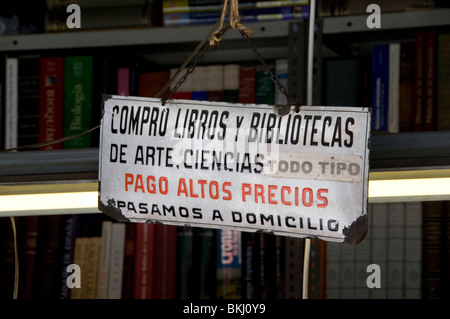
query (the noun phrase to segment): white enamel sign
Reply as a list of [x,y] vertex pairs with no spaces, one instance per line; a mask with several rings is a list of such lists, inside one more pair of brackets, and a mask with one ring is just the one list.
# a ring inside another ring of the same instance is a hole
[[172,100],[162,106],[160,99],[116,96],[107,96],[105,100],[101,128],[99,180],[100,184],[99,209],[117,220],[184,225],[212,228],[270,232],[286,236],[318,238],[329,241],[356,243],[363,239],[367,231],[367,208],[370,126],[370,113],[368,108],[345,107],[304,107],[297,113],[293,110],[285,116],[278,116],[271,106],[180,100]]

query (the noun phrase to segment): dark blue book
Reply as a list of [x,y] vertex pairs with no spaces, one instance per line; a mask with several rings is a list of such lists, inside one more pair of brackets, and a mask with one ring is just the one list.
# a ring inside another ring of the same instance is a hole
[[389,44],[381,44],[379,45],[374,45],[372,59],[372,104],[373,110],[372,114],[373,130],[387,130],[388,101],[389,85]]

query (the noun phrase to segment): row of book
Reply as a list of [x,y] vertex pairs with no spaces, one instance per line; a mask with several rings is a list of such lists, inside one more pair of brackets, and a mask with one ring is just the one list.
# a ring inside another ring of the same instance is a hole
[[[221,17],[224,0],[199,1],[195,0],[162,0],[104,1],[82,1],[77,1],[83,17],[80,27],[84,30],[115,28],[150,27],[161,26],[177,26],[207,24],[214,25]],[[309,17],[309,0],[279,0],[275,1],[259,0],[244,0],[239,2],[239,13],[242,17],[242,22],[246,23],[251,22],[281,20],[304,19]],[[48,0],[45,20],[45,32],[58,32],[71,31],[66,22],[68,15],[65,10],[69,2],[62,0]]]
[[[294,244],[285,247],[288,239],[267,234],[244,233],[228,230],[220,230],[142,223],[118,223],[101,214],[82,214],[78,215],[61,215],[16,217],[16,225],[20,278],[17,295],[22,299],[36,298],[53,299],[112,299],[235,298],[281,298],[287,296],[300,298],[301,252],[300,239],[289,239]],[[15,268],[14,245],[10,218],[1,218],[0,222],[1,232],[0,244],[1,254],[0,262],[1,298],[12,298]],[[68,266],[76,264],[76,272]]]
[[[7,57],[5,63],[5,81],[0,82],[5,99],[0,102],[0,108],[4,117],[0,125],[4,125],[2,141],[6,149],[41,143],[49,143],[60,138],[79,134],[98,124],[100,120],[102,94],[113,94],[150,97],[155,97],[175,73],[175,69],[156,67],[149,62],[131,58],[80,56],[47,56],[32,55],[28,56]],[[285,104],[286,98],[280,91],[276,90],[270,74],[255,64],[244,65],[238,64],[204,65],[198,66],[171,98],[250,103],[277,104]],[[41,146],[40,150],[49,149],[98,147],[97,135],[85,135],[62,143]],[[287,60],[281,59],[274,62],[273,72],[277,72],[280,80],[287,88]]]
[[[162,9],[164,26],[175,26],[205,24],[214,24],[220,19],[224,2],[223,0],[200,1],[172,0],[163,0],[163,7]],[[253,0],[241,0],[239,3],[239,13],[242,17],[242,23],[263,21],[305,19],[309,18],[309,0],[290,0],[268,1],[261,0],[257,1]]]
[[434,30],[423,30],[415,32],[414,41],[385,43],[373,45],[371,56],[354,58],[332,58],[324,60],[324,81],[323,100],[326,105],[372,106],[372,129],[393,133],[402,132],[444,130],[450,130],[450,73],[449,69],[450,53],[450,34],[438,32]]
[[[102,214],[34,216],[16,218],[18,252],[20,269],[19,298],[108,299],[188,298],[219,299],[225,298],[253,299],[302,298],[304,239],[265,234],[184,226],[141,223],[119,223]],[[358,245],[340,244],[312,239],[308,279],[308,297],[312,299],[324,298],[331,299],[373,299],[394,298],[411,299],[444,298],[450,295],[450,206],[448,201],[433,202],[377,203],[369,204],[369,230],[363,241]],[[0,223],[1,230],[0,251],[1,298],[11,298],[14,284],[14,248],[10,218],[1,218]],[[78,276],[67,269],[71,263],[79,266]],[[372,273],[374,264],[378,267],[377,273]]]
[[[356,15],[369,15],[372,11],[367,12],[367,7],[375,2],[368,0],[320,0],[318,3],[318,8],[317,13],[319,17]],[[379,0],[375,3],[381,8],[381,12],[386,13],[425,10],[440,8],[448,6],[445,0],[407,0],[399,1]]]

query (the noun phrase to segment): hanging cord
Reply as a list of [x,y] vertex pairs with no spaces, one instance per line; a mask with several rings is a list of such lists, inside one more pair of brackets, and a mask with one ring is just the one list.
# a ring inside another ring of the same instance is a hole
[[15,265],[14,285],[13,292],[13,299],[17,299],[18,295],[19,275],[19,262],[17,246],[17,241],[16,226],[14,217],[11,216],[10,218],[13,234],[14,255]]
[[[247,36],[251,37],[254,33],[252,29],[243,25],[241,22],[241,18],[243,18],[239,15],[238,6],[238,0],[225,0],[224,3],[221,16],[219,20],[219,31],[214,32],[209,43],[211,47],[217,44],[221,41],[223,37],[223,33],[220,33],[220,30],[222,30],[224,22],[228,12],[229,18],[229,25],[234,29],[244,32]],[[231,4],[228,6],[228,2]]]

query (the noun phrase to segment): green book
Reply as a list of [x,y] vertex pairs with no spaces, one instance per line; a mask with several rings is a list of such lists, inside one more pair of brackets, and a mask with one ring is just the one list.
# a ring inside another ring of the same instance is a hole
[[[65,58],[64,104],[64,137],[72,136],[83,132],[91,128],[93,83],[93,59],[89,56],[72,56]],[[86,148],[91,146],[91,134],[87,134],[64,142],[64,148]]]
[[[262,66],[257,66],[256,73],[256,85],[255,100],[256,104],[264,104],[273,105],[275,102],[275,87],[270,73],[265,71]],[[272,68],[272,72],[274,72],[274,68]]]

